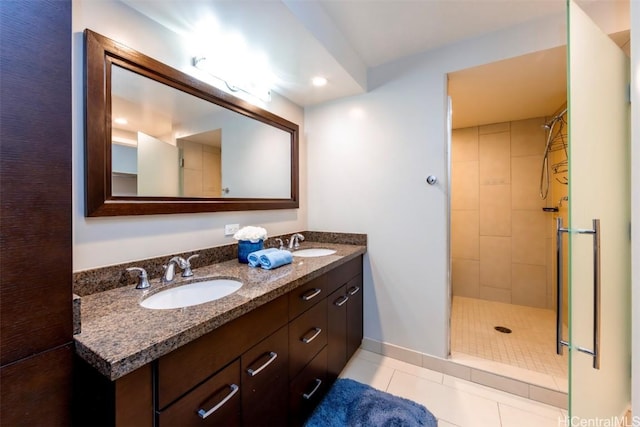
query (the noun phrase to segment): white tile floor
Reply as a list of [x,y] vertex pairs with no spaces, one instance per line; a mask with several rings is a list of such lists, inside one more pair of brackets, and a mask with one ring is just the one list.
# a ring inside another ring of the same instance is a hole
[[438,427],[557,427],[563,425],[562,421],[567,412],[554,407],[453,377],[360,349],[356,353],[342,372],[341,377],[350,378],[378,389],[421,403],[438,418]]

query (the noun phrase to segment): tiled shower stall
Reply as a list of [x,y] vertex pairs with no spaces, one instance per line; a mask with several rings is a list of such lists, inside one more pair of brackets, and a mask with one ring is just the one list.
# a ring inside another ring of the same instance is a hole
[[451,238],[453,295],[545,308],[554,307],[552,231],[553,215],[542,210],[548,203],[539,196],[541,167],[546,140],[545,117],[454,130],[452,141],[452,197],[451,201],[452,229]]
[[[566,379],[566,360],[555,355],[554,348],[556,291],[555,286],[555,220],[558,215],[566,216],[567,202],[561,203],[559,194],[566,194],[567,187],[551,173],[549,196],[544,200],[540,195],[541,172],[548,132],[544,126],[548,118],[538,117],[529,119],[457,129],[452,131],[451,205],[452,328],[451,333],[452,351]],[[513,334],[506,335],[496,331],[492,326],[506,326]],[[564,153],[553,153],[549,162],[556,162]],[[557,212],[543,211],[545,207],[559,208]]]

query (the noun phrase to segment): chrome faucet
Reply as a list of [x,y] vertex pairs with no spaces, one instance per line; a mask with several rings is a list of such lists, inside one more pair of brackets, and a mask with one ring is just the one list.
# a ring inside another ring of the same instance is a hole
[[304,237],[301,233],[296,233],[291,236],[288,247],[290,249],[297,249],[300,247],[299,243],[300,241],[304,241]]
[[165,284],[166,283],[173,281],[175,277],[175,267],[177,266],[183,270],[181,276],[184,277],[190,277],[194,275],[191,268],[191,260],[194,258],[199,257],[199,254],[195,254],[185,259],[179,256],[172,257],[166,266],[164,266],[165,271],[162,280]]
[[285,245],[282,239],[280,238],[276,238],[274,239],[278,244],[279,242],[279,250],[283,250],[285,249]]
[[129,272],[134,271],[138,271],[140,272],[139,277],[139,281],[136,287],[136,289],[145,289],[150,287],[150,284],[148,280],[148,276],[146,271],[144,268],[136,267],[130,267],[125,270]]

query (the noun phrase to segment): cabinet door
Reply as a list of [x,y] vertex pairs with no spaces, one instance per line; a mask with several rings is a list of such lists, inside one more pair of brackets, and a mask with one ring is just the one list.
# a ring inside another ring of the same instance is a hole
[[326,347],[317,355],[316,355],[300,374],[292,381],[290,389],[290,425],[294,426],[298,426],[302,425],[322,399],[328,388],[326,375],[327,369],[327,350]]
[[291,322],[289,326],[289,349],[290,367],[289,374],[290,378],[295,377],[307,364],[327,343],[327,311],[324,299],[323,303],[316,305]]
[[242,412],[243,425],[252,426],[285,426],[287,421],[289,376],[288,378],[288,327],[284,326],[278,331],[242,355],[241,360],[241,368]]
[[347,352],[346,359],[349,360],[362,343],[363,335],[363,285],[362,274],[347,283],[347,295],[349,298],[347,306]]
[[241,426],[241,402],[239,389],[240,381],[240,361],[237,360],[231,364],[170,406],[158,414],[159,427],[170,427],[179,426],[183,427],[220,426]]
[[328,363],[328,378],[329,382],[333,382],[338,376],[345,365],[347,360],[347,308],[349,299],[345,284],[330,295],[327,299],[327,341]]

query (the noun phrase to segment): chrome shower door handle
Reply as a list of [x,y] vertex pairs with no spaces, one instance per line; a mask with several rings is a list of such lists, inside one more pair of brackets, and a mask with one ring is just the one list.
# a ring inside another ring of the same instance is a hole
[[[600,239],[600,219],[593,219],[593,229],[577,229],[573,231],[578,234],[590,234],[593,238],[593,256],[594,260],[593,267],[593,349],[577,346],[574,348],[578,351],[593,356],[593,369],[600,369],[600,352],[601,308],[601,262]],[[556,240],[557,278],[557,299],[556,322],[556,351],[559,356],[563,354],[563,346],[569,346],[570,343],[562,339],[562,328],[563,298],[562,293],[563,271],[562,240],[562,233],[567,233],[571,230],[563,227],[563,222],[562,218],[557,218]]]
[[581,346],[576,346],[576,350],[589,355],[593,357],[593,369],[600,369],[600,337],[601,309],[600,305],[601,297],[601,262],[600,239],[600,219],[592,219],[593,229],[577,229],[578,234],[591,234],[593,238],[593,256],[594,260],[593,267],[593,344],[592,350]]
[[569,229],[563,227],[563,221],[562,217],[557,217],[556,238],[556,291],[557,296],[556,301],[556,352],[559,356],[563,354],[563,346],[569,346],[568,342],[563,340],[563,326],[562,322],[563,316],[563,242],[562,233],[568,233]]

